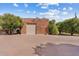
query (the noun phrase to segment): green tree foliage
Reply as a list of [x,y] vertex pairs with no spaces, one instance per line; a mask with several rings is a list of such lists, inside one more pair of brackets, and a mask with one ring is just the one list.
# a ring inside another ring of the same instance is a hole
[[62,22],[58,22],[57,25],[60,35],[62,33],[60,32],[70,33],[72,35],[75,33],[79,33],[79,19],[77,18],[69,18],[71,19],[67,19]]
[[54,35],[59,33],[58,29],[55,23],[55,20],[51,20],[53,21],[49,21],[49,27],[48,25],[49,30],[49,34],[54,34]]
[[59,32],[59,34],[63,34],[61,33],[64,32],[64,26],[65,28],[64,23],[65,22],[59,22],[55,25],[57,25]]
[[2,26],[5,31],[9,34],[12,34],[13,30],[17,28],[21,28],[23,25],[21,18],[17,16],[10,14],[4,14],[2,17],[3,21]]
[[79,19],[77,18],[70,18],[72,19],[68,19],[64,21],[65,31],[65,32],[69,32],[72,36],[74,33],[78,33],[79,31]]
[[2,16],[0,16],[0,30],[2,30],[2,22],[3,24]]

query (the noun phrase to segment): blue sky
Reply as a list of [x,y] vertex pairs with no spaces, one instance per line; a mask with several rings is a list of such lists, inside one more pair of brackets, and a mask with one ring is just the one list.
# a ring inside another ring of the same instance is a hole
[[9,13],[19,16],[23,18],[33,18],[37,17],[42,18],[47,18],[51,20],[52,19],[56,19],[56,21],[61,21],[65,19],[74,17],[75,12],[76,12],[78,17],[79,17],[79,3],[0,3],[0,15],[4,14],[5,13]]

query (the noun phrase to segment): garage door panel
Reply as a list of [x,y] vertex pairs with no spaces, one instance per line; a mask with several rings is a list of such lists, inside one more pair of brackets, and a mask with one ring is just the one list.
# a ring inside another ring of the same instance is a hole
[[27,30],[27,34],[32,35],[34,35],[36,31],[36,25],[25,25],[27,26],[26,29]]

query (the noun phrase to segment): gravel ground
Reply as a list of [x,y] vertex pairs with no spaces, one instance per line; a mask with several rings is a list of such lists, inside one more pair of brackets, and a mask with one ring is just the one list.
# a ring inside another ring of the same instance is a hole
[[[79,37],[77,36],[60,36],[52,35],[54,36],[50,35],[29,35],[23,34],[21,35],[0,35],[0,55],[5,56],[3,55],[8,56],[35,56],[40,54],[35,54],[35,50],[33,50],[37,47],[35,46],[43,45],[49,43],[55,44],[54,45],[53,47],[53,45],[50,47],[47,46],[45,51],[45,49],[43,49],[44,54],[43,52],[41,55],[79,55],[78,51],[79,53],[79,46],[78,48],[79,44]],[[67,45],[63,46],[61,45],[61,48],[60,45],[58,44],[70,44],[74,45],[76,47],[71,46],[71,48],[68,48],[66,49],[67,46],[70,47],[69,45],[65,46]],[[68,53],[64,52],[66,51],[71,51]],[[71,53],[73,50],[74,54]],[[56,51],[61,51],[57,53]],[[49,53],[51,52],[54,54]],[[58,48],[57,45],[58,45],[59,45]],[[55,46],[56,45],[56,48]],[[59,53],[61,54],[58,54]]]

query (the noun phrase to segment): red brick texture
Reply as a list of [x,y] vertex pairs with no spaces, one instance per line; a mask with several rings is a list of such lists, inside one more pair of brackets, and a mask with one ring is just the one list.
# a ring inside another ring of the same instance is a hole
[[27,34],[27,30],[26,25],[29,24],[35,24],[36,26],[36,34],[48,34],[48,19],[44,19],[43,17],[43,19],[35,18],[25,18],[24,20],[23,18],[24,25],[21,31],[22,34]]

